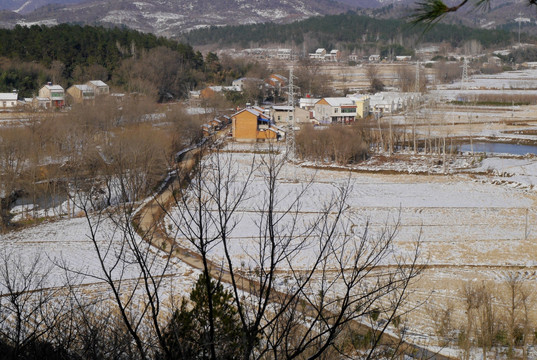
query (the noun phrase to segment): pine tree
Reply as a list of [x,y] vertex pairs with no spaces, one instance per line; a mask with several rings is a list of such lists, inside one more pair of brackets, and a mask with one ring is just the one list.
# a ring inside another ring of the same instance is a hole
[[[183,301],[179,309],[175,311],[167,329],[166,336],[167,344],[173,359],[211,359],[210,351],[209,318],[211,314],[208,304],[208,294],[205,275],[200,275],[190,295],[190,301]],[[241,329],[237,311],[233,303],[232,293],[226,290],[221,283],[210,279],[212,297],[215,332],[214,341],[218,359],[236,359],[242,354],[241,337]]]

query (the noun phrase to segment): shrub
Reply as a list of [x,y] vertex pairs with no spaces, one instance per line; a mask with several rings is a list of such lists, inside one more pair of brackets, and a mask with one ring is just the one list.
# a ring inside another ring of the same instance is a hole
[[369,146],[364,139],[364,129],[358,125],[345,126],[345,125],[334,124],[323,128],[315,128],[312,126],[303,127],[296,137],[296,144],[297,154],[302,160],[323,161],[334,162],[338,164],[346,164],[358,162],[367,158]]

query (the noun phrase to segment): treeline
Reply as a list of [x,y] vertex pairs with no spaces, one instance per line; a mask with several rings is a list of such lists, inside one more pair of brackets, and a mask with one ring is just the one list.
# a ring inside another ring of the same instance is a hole
[[65,87],[92,79],[100,79],[125,91],[145,93],[162,101],[171,98],[181,98],[190,90],[205,82],[219,83],[228,77],[242,76],[241,70],[222,66],[215,54],[209,53],[206,58],[190,46],[169,39],[124,28],[107,29],[102,27],[83,26],[63,24],[54,27],[38,26],[25,27],[17,26],[13,29],[0,29],[0,92],[18,89],[21,96],[30,97],[35,94],[45,81],[52,81]]
[[104,190],[99,196],[102,206],[109,206],[119,201],[112,193],[113,185],[120,174],[126,171],[130,173],[129,182],[124,183],[126,190],[120,197],[136,200],[150,192],[159,184],[176,152],[199,140],[201,135],[201,120],[183,113],[182,108],[171,105],[168,110],[158,109],[158,105],[146,97],[130,96],[124,99],[119,107],[113,98],[102,99],[97,105],[89,104],[74,105],[68,114],[60,113],[34,114],[19,127],[0,127],[0,194],[4,194],[0,200],[0,234],[13,226],[11,208],[19,198],[23,203],[34,204],[21,209],[22,219],[35,219],[42,216],[54,217],[72,213],[75,207],[66,210],[64,201],[70,196],[70,188],[86,189],[85,179],[99,179]]
[[304,160],[319,162],[327,161],[336,163],[340,165],[345,165],[358,162],[366,159],[368,155],[369,145],[364,129],[358,125],[348,126],[337,125],[328,127],[322,130],[318,130],[311,126],[304,126],[296,136],[296,150],[298,157]]
[[2,41],[0,45],[0,56],[11,58],[16,58],[22,61],[34,61],[49,66],[55,61],[61,61],[65,66],[67,75],[71,73],[77,65],[86,65],[99,64],[113,71],[120,63],[122,59],[135,55],[135,51],[143,51],[162,46],[175,51],[186,60],[197,66],[203,66],[203,59],[199,53],[195,53],[192,47],[161,37],[123,28],[106,29],[102,27],[97,27],[62,24],[54,27],[38,26],[25,27],[18,25],[13,29],[0,29],[0,37]]
[[270,23],[221,27],[213,27],[194,30],[184,35],[184,41],[194,45],[217,44],[238,45],[248,47],[252,44],[262,45],[273,43],[301,45],[313,41],[320,46],[330,49],[342,45],[350,50],[363,48],[369,46],[379,47],[379,45],[386,47],[394,42],[407,48],[403,49],[397,48],[400,53],[392,55],[401,55],[418,42],[446,42],[455,47],[461,46],[465,41],[476,40],[486,47],[510,44],[514,38],[514,34],[504,30],[490,30],[476,29],[463,26],[439,24],[426,31],[420,27],[413,27],[403,20],[383,19],[376,19],[349,12],[345,14],[310,18],[306,20],[285,25]]

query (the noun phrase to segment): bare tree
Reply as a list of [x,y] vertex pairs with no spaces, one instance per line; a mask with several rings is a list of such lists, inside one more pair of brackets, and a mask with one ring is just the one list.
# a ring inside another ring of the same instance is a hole
[[51,285],[49,276],[52,266],[46,264],[39,255],[27,262],[24,258],[14,256],[4,249],[1,254],[0,267],[0,342],[8,345],[10,349],[9,354],[2,354],[11,359],[23,358],[32,352],[29,350],[39,342],[44,340],[51,329],[58,325],[59,316],[63,307],[62,301],[57,301],[56,297],[60,292],[54,289],[44,290]]
[[[487,9],[490,5],[491,0],[461,0],[453,4],[452,2],[449,7],[443,0],[423,0],[421,1],[416,1],[417,5],[411,17],[411,22],[415,24],[424,24],[429,27],[440,21],[443,17],[450,13],[458,11],[459,9],[473,5],[475,9]],[[525,0],[524,2],[529,6],[533,6],[537,5],[537,0]]]
[[436,336],[438,337],[440,347],[441,346],[447,346],[452,339],[454,327],[452,315],[454,308],[453,304],[448,303],[443,306],[440,304],[432,304],[426,308],[426,310],[433,324]]
[[379,92],[384,90],[384,84],[381,80],[379,75],[379,70],[378,66],[374,65],[368,65],[366,68],[366,75],[368,79],[369,83],[369,91],[373,93]]
[[333,79],[329,74],[323,73],[320,64],[310,59],[302,59],[294,74],[296,77],[295,86],[299,87],[302,94],[310,94],[313,96],[323,97],[332,95],[334,91],[330,85]]
[[[343,351],[340,347],[341,335],[346,328],[359,325],[356,321],[376,311],[388,322],[376,327],[369,346],[369,357],[374,357],[382,343],[383,335],[388,327],[397,316],[407,295],[408,285],[420,272],[416,262],[420,247],[407,258],[397,258],[392,251],[397,225],[372,236],[368,225],[360,232],[353,225],[352,217],[347,212],[347,199],[351,189],[348,183],[335,188],[331,197],[311,220],[301,220],[301,205],[309,189],[307,182],[294,193],[286,193],[281,189],[279,180],[286,165],[285,158],[271,151],[240,171],[236,166],[233,157],[214,153],[199,162],[192,180],[187,187],[174,189],[176,209],[169,216],[179,243],[193,250],[199,258],[201,268],[207,276],[231,284],[235,304],[241,321],[244,352],[243,359],[270,357],[293,358],[306,355],[310,358],[319,358],[331,351]],[[255,227],[254,245],[243,249],[245,261],[240,263],[233,255],[237,245],[233,236],[235,229],[241,225],[239,209],[247,198],[264,194],[256,200],[258,210],[251,224]],[[374,270],[388,257],[392,258],[396,264],[393,270],[385,272]],[[256,195],[251,194],[253,177],[265,178],[263,189],[256,186]],[[307,267],[295,265],[295,261],[302,256],[309,256]],[[207,344],[212,358],[217,358],[214,341]],[[207,283],[207,293],[211,294],[213,288]]]
[[511,272],[505,281],[505,287],[507,291],[506,324],[509,348],[508,354],[510,358],[514,357],[515,349],[520,345],[523,349],[524,357],[526,357],[526,345],[528,341],[530,324],[527,312],[527,307],[529,296],[529,292],[524,285],[520,274]]
[[410,66],[405,65],[397,67],[397,72],[398,84],[400,91],[405,92],[409,92],[414,90],[415,74],[413,70]]

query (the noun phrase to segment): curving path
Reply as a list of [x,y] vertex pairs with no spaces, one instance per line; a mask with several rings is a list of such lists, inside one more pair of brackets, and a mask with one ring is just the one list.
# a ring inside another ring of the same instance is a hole
[[[172,246],[176,249],[173,253],[173,256],[190,266],[197,269],[203,270],[203,264],[200,256],[191,250],[180,246],[162,229],[162,221],[167,210],[173,206],[174,200],[172,189],[186,179],[174,178],[168,180],[158,195],[149,200],[139,211],[135,217],[135,223],[140,234],[143,235],[152,234],[152,245],[162,249],[164,243],[168,249]],[[453,358],[438,354],[416,345],[404,343],[404,348],[408,349],[407,353],[412,354],[414,358],[423,359],[448,360],[455,360]],[[191,172],[200,156],[201,150],[197,148],[185,154],[179,164],[179,174],[187,174]],[[218,278],[225,283],[232,284],[231,276],[217,264],[210,262],[211,274],[214,278]],[[251,280],[239,274],[235,274],[236,281],[242,291],[249,292],[254,284]],[[395,344],[399,343],[399,339],[388,334],[383,334],[383,342],[387,344]],[[369,327],[354,320],[352,325],[366,333],[369,329]],[[224,131],[217,134],[216,136],[221,137],[225,136],[225,128]],[[279,296],[277,293],[272,297],[276,301]]]

